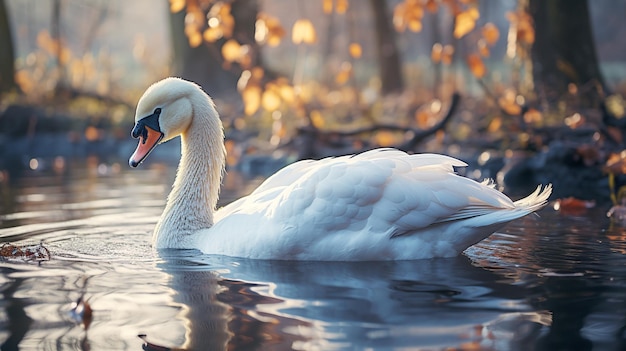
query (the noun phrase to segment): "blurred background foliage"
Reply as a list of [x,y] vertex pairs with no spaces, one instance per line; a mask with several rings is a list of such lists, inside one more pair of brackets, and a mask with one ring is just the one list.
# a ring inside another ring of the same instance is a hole
[[573,162],[606,173],[621,174],[626,167],[623,136],[626,54],[624,50],[626,1],[543,0],[316,0],[312,1],[250,0],[135,0],[0,0],[0,109],[0,133],[16,136],[55,131],[68,132],[72,141],[125,140],[133,120],[133,106],[147,85],[170,74],[198,82],[216,100],[227,130],[231,165],[238,164],[242,155],[283,149],[299,158],[349,153],[380,146],[394,146],[410,151],[432,150],[451,153],[508,152],[507,158],[517,151],[537,152],[565,144],[564,162]]

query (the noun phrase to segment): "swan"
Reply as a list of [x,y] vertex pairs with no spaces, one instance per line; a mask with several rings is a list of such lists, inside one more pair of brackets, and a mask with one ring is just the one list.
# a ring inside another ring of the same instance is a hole
[[509,222],[545,207],[552,190],[551,185],[539,186],[531,195],[515,202],[496,189],[491,181],[478,182],[456,174],[454,168],[468,166],[464,162],[448,156],[436,154],[410,154],[394,149],[377,149],[354,155],[296,162],[275,173],[250,194],[216,211],[221,181],[225,170],[225,152],[223,127],[212,99],[195,83],[178,78],[169,77],[155,83],[148,88],[137,103],[134,128],[130,134],[140,142],[129,160],[130,167],[137,167],[157,145],[179,136],[181,140],[181,157],[174,182],[163,212],[153,232],[154,248],[198,249],[204,253],[258,259],[337,261],[404,260],[456,256],[468,247],[482,240]]

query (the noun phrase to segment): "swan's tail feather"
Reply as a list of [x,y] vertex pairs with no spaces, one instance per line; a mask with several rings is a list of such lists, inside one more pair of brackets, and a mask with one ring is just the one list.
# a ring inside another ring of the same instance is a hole
[[516,208],[525,210],[529,213],[534,212],[544,207],[547,203],[548,199],[552,192],[552,186],[553,185],[549,184],[543,188],[543,190],[541,185],[539,185],[534,192],[526,197],[521,199],[514,202]]

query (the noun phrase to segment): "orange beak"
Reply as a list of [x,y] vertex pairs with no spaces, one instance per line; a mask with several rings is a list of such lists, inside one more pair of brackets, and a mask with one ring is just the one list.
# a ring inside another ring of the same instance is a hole
[[139,135],[139,142],[137,147],[135,151],[132,155],[129,160],[129,165],[132,167],[137,167],[148,155],[156,146],[162,138],[163,138],[164,134],[151,128],[147,126],[142,126],[145,128],[145,132]]

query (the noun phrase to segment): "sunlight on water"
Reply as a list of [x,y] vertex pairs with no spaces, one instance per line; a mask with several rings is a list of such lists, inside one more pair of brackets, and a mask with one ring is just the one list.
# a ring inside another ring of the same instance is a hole
[[[3,178],[1,183],[0,238],[15,245],[44,244],[52,254],[51,260],[38,263],[13,260],[0,261],[0,341],[5,348],[91,350],[140,350],[145,341],[153,346],[180,347],[190,350],[263,349],[268,350],[403,349],[442,350],[493,350],[614,349],[626,346],[623,330],[626,323],[626,229],[608,223],[601,209],[581,217],[565,217],[549,209],[542,212],[540,218],[530,216],[516,222],[477,245],[458,258],[402,262],[340,263],[258,261],[205,255],[193,250],[169,250],[156,253],[150,246],[151,232],[162,210],[174,176],[174,167],[156,164],[136,170],[91,161],[84,165],[70,166],[59,172],[38,169]],[[231,170],[224,189],[222,204],[250,191],[259,182],[247,180]],[[83,295],[94,313],[87,330],[70,314],[71,304]]]

